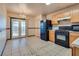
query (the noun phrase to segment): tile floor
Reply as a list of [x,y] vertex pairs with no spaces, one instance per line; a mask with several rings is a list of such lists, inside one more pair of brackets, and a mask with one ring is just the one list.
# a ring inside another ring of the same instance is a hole
[[3,53],[3,56],[71,56],[71,49],[65,48],[61,46],[60,46],[48,41],[49,42],[45,41],[44,41],[40,39],[37,37],[28,37],[26,38],[16,39],[12,40],[8,40],[7,43],[7,44]]

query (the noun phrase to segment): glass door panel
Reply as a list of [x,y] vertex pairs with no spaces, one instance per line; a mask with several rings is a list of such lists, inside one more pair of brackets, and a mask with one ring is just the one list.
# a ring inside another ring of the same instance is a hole
[[19,36],[19,23],[18,19],[12,19],[12,38],[20,37]]
[[21,36],[25,36],[26,34],[26,21],[25,20],[21,20]]

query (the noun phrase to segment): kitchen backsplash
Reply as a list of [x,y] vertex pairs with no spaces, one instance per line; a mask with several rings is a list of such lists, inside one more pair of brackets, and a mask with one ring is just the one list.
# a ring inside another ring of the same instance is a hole
[[59,26],[57,25],[53,25],[52,28],[52,30],[58,30],[59,28]]

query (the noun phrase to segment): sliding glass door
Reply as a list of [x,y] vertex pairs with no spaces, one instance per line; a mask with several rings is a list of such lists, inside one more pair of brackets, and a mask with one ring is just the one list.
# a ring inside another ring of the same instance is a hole
[[11,27],[12,29],[11,30],[12,34],[11,32],[12,36],[11,34],[12,38],[19,38],[27,36],[26,35],[26,21],[25,20],[17,19],[11,19],[12,22],[11,23],[12,26]]

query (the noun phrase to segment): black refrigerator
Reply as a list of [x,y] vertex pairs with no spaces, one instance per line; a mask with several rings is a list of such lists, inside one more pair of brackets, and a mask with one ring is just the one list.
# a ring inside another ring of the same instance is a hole
[[40,23],[40,36],[41,40],[43,40],[48,41],[49,39],[49,30],[52,30],[52,27],[51,20],[41,20]]

